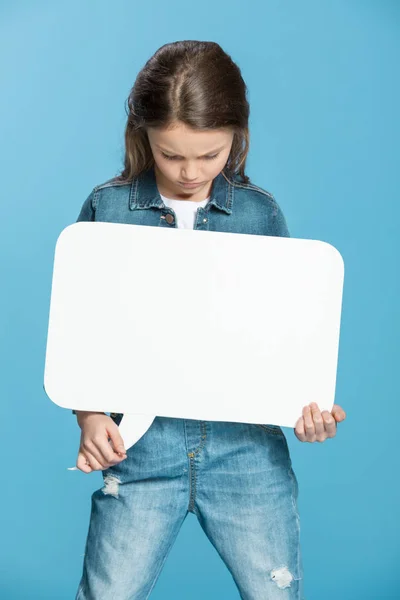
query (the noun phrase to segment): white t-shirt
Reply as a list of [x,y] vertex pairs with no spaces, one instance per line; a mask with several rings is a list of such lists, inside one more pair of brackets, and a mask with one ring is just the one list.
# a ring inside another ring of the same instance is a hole
[[177,218],[177,228],[189,228],[193,230],[196,213],[199,207],[203,207],[208,203],[209,197],[202,201],[194,201],[170,199],[160,194],[165,205],[174,210]]

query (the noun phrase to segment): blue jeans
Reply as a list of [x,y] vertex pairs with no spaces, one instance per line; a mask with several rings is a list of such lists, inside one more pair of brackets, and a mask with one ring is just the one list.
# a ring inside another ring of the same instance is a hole
[[[103,471],[104,487],[93,492],[82,576],[75,600],[143,600],[149,597],[188,512],[194,513],[204,531],[229,570],[243,600],[303,600],[299,517],[297,508],[298,484],[293,471],[286,438],[279,426],[157,417],[142,438],[127,450],[127,459]],[[119,424],[124,415],[118,414],[113,420]]]

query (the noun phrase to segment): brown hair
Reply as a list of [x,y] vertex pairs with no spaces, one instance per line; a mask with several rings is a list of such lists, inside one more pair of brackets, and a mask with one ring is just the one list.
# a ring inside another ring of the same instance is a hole
[[154,165],[154,159],[148,139],[146,128],[167,128],[179,121],[192,128],[200,130],[220,129],[226,127],[231,128],[234,132],[232,147],[224,170],[229,174],[239,174],[246,184],[249,180],[245,173],[245,165],[249,147],[249,104],[246,97],[247,88],[239,68],[217,43],[213,42],[185,40],[166,44],[159,48],[147,62],[138,75],[128,97],[126,112],[128,117],[125,130],[125,152],[124,167],[119,178],[123,180],[131,180]]

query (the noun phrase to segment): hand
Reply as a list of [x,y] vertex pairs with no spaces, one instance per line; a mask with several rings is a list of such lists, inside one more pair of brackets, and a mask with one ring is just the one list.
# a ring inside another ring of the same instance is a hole
[[103,470],[122,461],[127,457],[122,437],[119,432],[119,428],[109,416],[103,413],[95,412],[86,412],[80,411],[78,415],[78,423],[81,428],[81,438],[76,467],[86,473],[89,473],[96,470]]
[[336,423],[342,421],[347,417],[345,412],[338,404],[333,405],[332,412],[324,411],[321,413],[316,403],[312,403],[303,408],[302,415],[296,423],[294,431],[297,438],[303,442],[323,442],[328,438],[332,438],[336,435],[337,427]]

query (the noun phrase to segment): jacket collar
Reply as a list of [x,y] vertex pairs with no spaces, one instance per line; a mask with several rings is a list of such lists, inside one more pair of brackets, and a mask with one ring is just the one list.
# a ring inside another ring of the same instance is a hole
[[[151,207],[163,208],[163,203],[156,182],[154,166],[142,173],[137,177],[133,179],[130,190],[129,207],[132,210],[139,208],[153,208]],[[233,202],[234,188],[233,177],[229,178],[222,170],[213,181],[208,204],[214,205],[218,209],[231,215]]]

